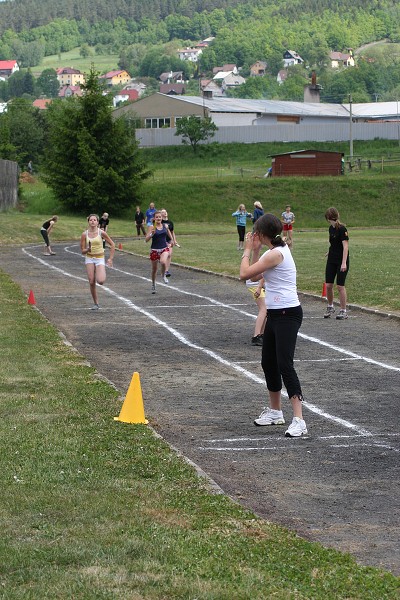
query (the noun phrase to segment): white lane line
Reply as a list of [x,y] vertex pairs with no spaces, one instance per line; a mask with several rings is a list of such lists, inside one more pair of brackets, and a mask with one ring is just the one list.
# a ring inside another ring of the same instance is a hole
[[[298,444],[290,444],[283,446],[261,446],[239,447],[234,447],[230,446],[224,447],[206,447],[201,446],[197,449],[201,451],[224,452],[248,452],[278,450],[283,450],[286,452],[291,449],[298,451]],[[344,448],[344,449],[365,447],[368,448],[380,448],[394,452],[399,453],[400,450],[389,445],[372,442],[371,443],[349,444],[329,444],[328,447],[337,449]],[[311,438],[308,436],[302,436],[303,441]],[[288,438],[289,440],[294,438]]]
[[[201,346],[190,341],[181,333],[167,324],[148,311],[136,305],[128,299],[118,294],[106,286],[102,286],[102,289],[134,310],[146,316],[151,320],[163,327],[173,335],[183,344],[206,355],[227,367],[235,370],[254,382],[265,386],[265,382],[264,378],[259,377],[238,365],[224,358],[215,352]],[[304,400],[303,405],[313,412],[346,428],[353,430],[366,437],[371,437],[374,435],[367,430],[356,425],[348,421],[330,414],[310,403]],[[82,281],[86,281],[83,277],[74,275],[33,255],[23,248],[23,252],[35,260],[48,267],[63,274],[68,277]],[[286,393],[282,393],[288,397]],[[188,292],[183,292],[189,294]]]

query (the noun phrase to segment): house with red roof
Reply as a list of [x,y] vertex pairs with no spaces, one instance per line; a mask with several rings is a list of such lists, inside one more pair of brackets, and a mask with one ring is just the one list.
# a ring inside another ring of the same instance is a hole
[[60,88],[58,95],[61,98],[68,98],[74,96],[82,96],[83,92],[82,88],[78,85],[75,86],[71,85],[65,85]]
[[348,67],[350,66],[354,67],[355,63],[352,51],[351,50],[347,53],[335,51],[330,52],[329,56],[331,63],[332,68]]
[[19,66],[17,61],[15,60],[0,60],[0,77],[7,78],[14,74],[17,71],[19,71]]
[[139,93],[137,89],[124,89],[126,90],[122,90],[113,97],[113,106],[116,107],[120,104],[126,102],[131,102],[136,101],[139,97]]

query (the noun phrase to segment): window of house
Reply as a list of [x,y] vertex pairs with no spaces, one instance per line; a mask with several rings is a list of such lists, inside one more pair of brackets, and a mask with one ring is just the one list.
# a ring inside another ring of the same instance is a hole
[[146,118],[145,121],[145,128],[167,128],[171,127],[171,121],[170,117],[165,117],[161,118]]

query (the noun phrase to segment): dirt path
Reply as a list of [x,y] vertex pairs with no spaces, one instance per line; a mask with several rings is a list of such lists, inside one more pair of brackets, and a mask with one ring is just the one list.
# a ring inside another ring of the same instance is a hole
[[[286,525],[307,538],[353,554],[361,564],[379,566],[400,575],[400,506],[398,413],[400,366],[400,321],[354,310],[346,322],[322,319],[324,306],[320,299],[302,298],[305,316],[298,345],[296,363],[306,397],[305,415],[310,435],[296,441],[283,437],[284,428],[256,428],[252,423],[266,402],[266,391],[260,364],[260,348],[250,346],[256,308],[244,286],[234,280],[175,267],[169,286],[158,283],[156,296],[150,294],[149,260],[117,252],[114,270],[109,270],[106,287],[100,290],[101,311],[90,311],[91,302],[83,262],[75,243],[58,245],[56,257],[43,257],[40,246],[24,249],[0,249],[1,267],[28,293],[32,288],[39,309],[91,363],[125,394],[135,370],[140,373],[146,416],[155,429],[212,477],[226,493],[265,518]],[[286,406],[285,417],[290,420],[290,410]]]

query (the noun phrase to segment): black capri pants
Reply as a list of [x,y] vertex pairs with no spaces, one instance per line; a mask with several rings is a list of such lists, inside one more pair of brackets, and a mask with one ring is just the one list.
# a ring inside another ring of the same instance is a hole
[[345,282],[349,269],[349,258],[347,258],[347,271],[341,271],[341,262],[337,263],[337,262],[328,261],[326,265],[325,278],[325,283],[333,284],[336,277],[336,284],[339,286],[344,286]]
[[41,234],[44,240],[46,246],[49,246],[50,244],[47,230],[45,229],[41,229]]
[[237,229],[239,237],[239,241],[242,242],[244,241],[245,233],[245,226],[241,225],[237,225]]
[[294,367],[294,356],[298,332],[302,323],[303,313],[301,305],[283,309],[267,309],[267,319],[263,336],[262,359],[261,364],[264,372],[268,390],[276,393],[282,389],[282,379],[286,388],[289,398],[296,396],[301,400],[303,399],[302,394],[301,385]]

